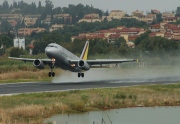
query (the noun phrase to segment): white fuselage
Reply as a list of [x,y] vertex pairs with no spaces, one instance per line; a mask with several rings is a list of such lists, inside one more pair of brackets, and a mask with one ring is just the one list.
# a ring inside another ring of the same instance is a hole
[[49,44],[45,49],[45,52],[48,58],[53,59],[55,59],[55,66],[57,66],[65,70],[69,70],[75,72],[80,72],[82,71],[81,68],[80,68],[76,65],[71,65],[69,62],[69,60],[81,60],[81,59],[66,49],[59,45],[55,43],[53,43]]

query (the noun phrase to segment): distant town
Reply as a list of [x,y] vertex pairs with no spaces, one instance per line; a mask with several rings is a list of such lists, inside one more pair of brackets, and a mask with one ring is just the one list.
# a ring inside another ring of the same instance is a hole
[[[76,24],[84,23],[84,22],[88,23],[92,23],[99,22],[99,23],[106,22],[110,22],[114,20],[133,19],[140,22],[144,22],[146,25],[146,27],[141,27],[131,26],[127,27],[122,25],[112,28],[101,30],[96,30],[89,32],[81,32],[76,35],[71,36],[71,43],[76,39],[82,39],[86,38],[87,40],[96,38],[105,39],[109,42],[112,42],[118,38],[123,37],[126,41],[129,47],[134,48],[135,46],[133,41],[142,34],[149,30],[152,32],[148,35],[151,37],[158,36],[177,41],[180,41],[180,7],[177,7],[176,12],[161,12],[155,9],[153,9],[146,13],[140,10],[134,10],[129,16],[125,11],[121,10],[113,10],[109,12],[104,12],[98,9],[88,5],[84,6],[80,4],[76,5],[69,5],[69,7],[59,7],[55,8],[50,0],[45,0],[45,6],[41,6],[41,2],[37,5],[34,3],[28,4],[23,1],[19,1],[17,2],[14,0],[13,4],[9,5],[7,0],[3,0],[5,1],[0,5],[0,35],[7,33],[10,33],[14,35],[14,37],[19,37],[24,41],[26,36],[30,36],[34,33],[39,34],[37,33],[48,32],[50,33],[54,31],[63,30],[67,26],[73,26]],[[23,47],[25,50],[25,43],[22,41],[23,45],[19,45],[15,43],[15,39],[14,44],[15,47]],[[29,48],[33,48],[33,42],[30,43],[32,44],[28,44]]]

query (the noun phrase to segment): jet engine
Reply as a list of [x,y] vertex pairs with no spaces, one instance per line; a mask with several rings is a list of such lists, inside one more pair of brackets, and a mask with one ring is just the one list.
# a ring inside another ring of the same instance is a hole
[[89,70],[90,69],[90,65],[85,61],[81,60],[78,62],[78,67],[79,67],[83,70]]
[[39,69],[45,69],[45,67],[43,61],[39,59],[37,59],[33,61],[34,66]]

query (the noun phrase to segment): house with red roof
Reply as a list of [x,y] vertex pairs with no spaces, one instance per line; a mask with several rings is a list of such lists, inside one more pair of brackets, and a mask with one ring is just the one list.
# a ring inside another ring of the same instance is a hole
[[120,30],[119,31],[120,34],[126,34],[131,35],[129,34],[134,35],[139,35],[145,32],[145,30],[141,28],[137,28],[131,27],[133,28],[123,28]]
[[179,41],[180,41],[180,26],[176,27],[172,27],[171,29],[171,32],[173,35],[172,39]]
[[162,20],[164,20],[164,22],[171,23],[173,23],[177,21],[178,19],[179,21],[179,17],[166,17]]
[[119,34],[111,34],[110,36],[109,34],[108,42],[113,42],[121,37],[121,35]]
[[[93,33],[80,33],[79,36],[74,36],[71,38],[73,43],[74,39],[82,39],[86,38],[87,40],[92,39],[98,38],[103,39],[107,39],[107,42],[113,42],[115,40],[120,39],[118,38],[123,37],[126,41],[127,45],[129,42],[129,41],[133,41],[140,35],[146,31],[142,28],[134,28],[136,27],[127,28],[123,26],[118,26],[117,28],[113,28],[106,30],[100,30]],[[131,47],[133,46],[131,42]]]
[[155,25],[151,25],[149,28],[150,31],[151,29],[151,32],[159,32],[160,30],[160,24],[153,24]]
[[171,39],[173,38],[173,34],[170,32],[165,32],[164,37],[164,38]]
[[162,22],[164,23],[161,23],[153,25],[150,26],[150,30],[153,32],[148,35],[152,37],[156,36],[160,36],[168,39],[173,39],[179,41],[180,41],[180,25],[176,25],[167,23]]

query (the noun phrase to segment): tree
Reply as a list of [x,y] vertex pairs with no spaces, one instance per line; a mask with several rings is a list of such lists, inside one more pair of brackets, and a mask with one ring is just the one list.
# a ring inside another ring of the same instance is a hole
[[47,15],[46,11],[44,11],[41,15],[40,20],[42,20],[46,19]]
[[105,22],[108,22],[108,20],[106,16],[103,21],[103,22],[107,23]]
[[11,49],[10,52],[10,56],[13,57],[20,57],[22,55],[26,54],[26,51],[25,51],[21,48],[22,49],[16,48],[15,47]]
[[126,40],[122,37],[119,38],[119,39],[114,42],[115,49],[112,51],[116,51],[116,49],[118,53],[122,55],[127,55],[129,51],[129,49],[130,49],[126,43]]
[[41,13],[41,7],[42,9],[41,2],[42,1],[39,1],[38,8],[38,12]]
[[[75,39],[73,43],[72,44],[72,51],[70,52],[72,52],[79,55],[80,57],[80,55],[82,51],[83,50],[79,48],[83,48],[85,43],[86,39],[81,40]],[[77,44],[78,44],[78,45],[77,46]]]
[[175,50],[177,50],[179,47],[178,43],[172,40],[169,40],[165,38],[161,37],[149,37],[145,39],[144,39],[138,44],[137,48],[143,51],[158,52],[165,52]]
[[4,34],[0,35],[0,47],[3,43],[3,47],[4,46],[7,48],[11,47],[12,45],[13,47],[13,36],[10,34]]
[[144,39],[148,38],[150,33],[152,32],[150,31],[148,31],[142,34],[137,38],[136,38],[134,42],[136,46],[137,45],[140,44]]
[[158,23],[159,23],[163,21],[162,16],[162,14],[156,14],[157,20],[156,18],[157,22]]
[[127,55],[128,53],[128,47],[126,43],[124,42],[122,43],[121,44],[121,45],[118,51],[118,53],[122,55],[123,56]]
[[106,40],[100,39],[95,39],[93,40],[97,43],[93,46],[93,54],[107,54],[109,52],[108,49],[108,44]]
[[32,2],[30,6],[31,13],[30,11],[31,14],[36,14],[36,6],[35,2]]
[[13,3],[13,8],[17,8],[18,6],[17,2],[15,0]]
[[8,1],[4,0],[3,5],[3,9],[8,9],[9,7]]
[[120,48],[119,47],[121,46],[121,42],[123,42],[124,38],[121,37],[113,43],[114,47]]
[[0,49],[0,55],[1,57],[4,53],[5,55],[5,49]]
[[53,1],[47,0],[45,2],[45,9],[46,13],[51,15],[52,13],[52,9],[54,6],[52,2]]
[[176,14],[176,16],[180,17],[180,7],[177,7]]
[[106,12],[104,14],[105,16],[109,16],[109,11],[107,9]]
[[178,20],[173,24],[178,24],[179,25],[180,24],[180,20]]
[[11,31],[12,27],[7,20],[3,20],[1,24],[0,32],[7,32]]
[[42,41],[38,41],[34,42],[34,47],[32,55],[33,54],[44,53],[44,50],[45,48],[48,44],[48,42],[41,40]]
[[52,10],[52,14],[58,14],[62,13],[62,8],[60,7],[58,7]]
[[51,24],[64,24],[64,18],[61,18],[57,19],[59,18],[54,18],[53,20],[52,18]]

